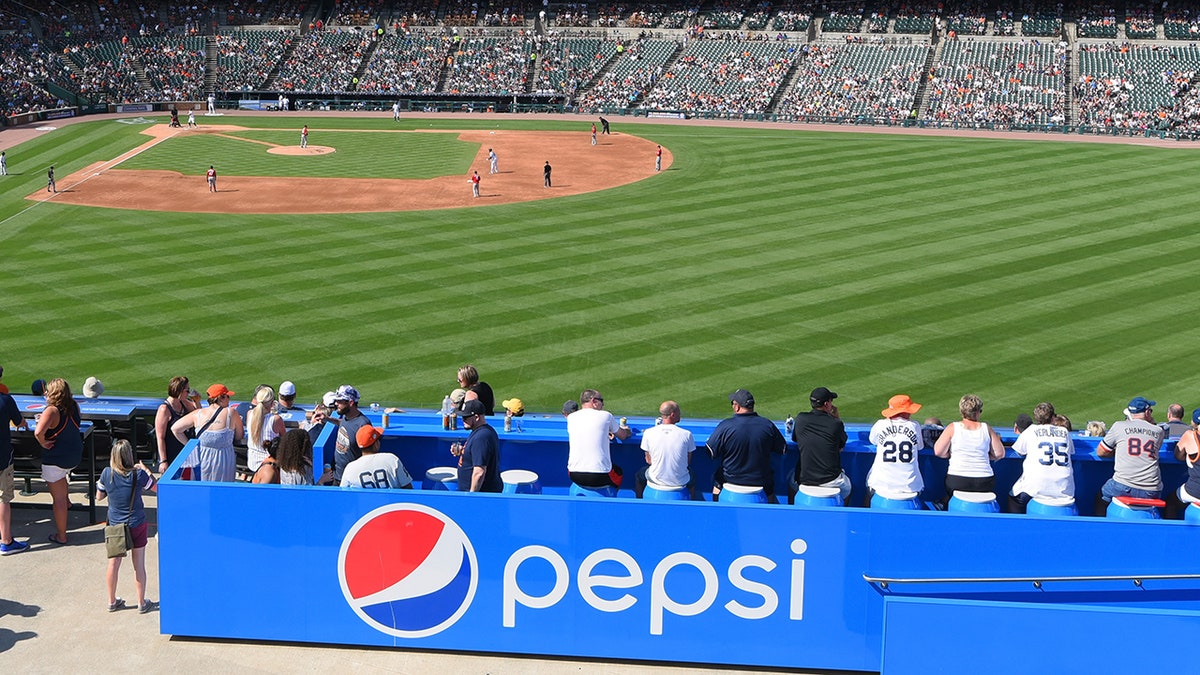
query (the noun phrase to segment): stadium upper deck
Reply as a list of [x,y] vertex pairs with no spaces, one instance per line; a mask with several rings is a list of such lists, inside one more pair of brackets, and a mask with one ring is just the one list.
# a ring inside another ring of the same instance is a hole
[[60,0],[43,9],[13,3],[0,11],[0,74],[17,84],[0,92],[3,116],[61,107],[200,99],[210,91],[231,98],[279,93],[355,99],[470,98],[525,99],[573,110],[874,123],[1001,127],[1086,128],[1104,132],[1195,132],[1198,127],[1194,89],[1200,54],[1188,43],[1200,37],[1200,4],[1165,7],[1135,1],[1104,8],[1086,3],[824,3],[797,1],[707,0],[701,4],[576,2],[531,3],[424,3],[411,0],[364,0],[315,2],[230,0],[193,8],[152,0],[135,5],[104,0]]

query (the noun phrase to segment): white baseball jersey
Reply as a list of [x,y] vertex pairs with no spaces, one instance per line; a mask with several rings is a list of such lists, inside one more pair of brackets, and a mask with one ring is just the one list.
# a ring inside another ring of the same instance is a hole
[[868,487],[877,492],[886,495],[908,492],[919,493],[925,486],[917,463],[918,451],[925,447],[920,425],[910,419],[898,417],[878,420],[873,426],[869,434],[869,441],[876,446],[876,455],[867,479]]
[[1072,462],[1073,442],[1066,428],[1051,424],[1034,424],[1020,434],[1012,446],[1013,450],[1024,457],[1022,474],[1012,488],[1012,495],[1027,494],[1032,497],[1051,498],[1073,498],[1075,491]]
[[371,454],[365,454],[348,464],[343,471],[341,487],[370,488],[401,488],[412,483],[412,478],[397,456],[389,453],[380,452]]

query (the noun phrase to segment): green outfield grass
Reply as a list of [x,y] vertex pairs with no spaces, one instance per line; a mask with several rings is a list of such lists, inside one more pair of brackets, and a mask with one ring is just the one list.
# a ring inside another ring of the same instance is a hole
[[[822,384],[837,391],[846,417],[873,419],[893,393],[910,393],[931,414],[953,419],[962,393],[978,393],[986,403],[984,417],[1004,424],[1042,399],[1051,401],[1080,427],[1090,417],[1112,422],[1133,395],[1200,406],[1200,380],[1190,370],[1190,349],[1200,332],[1188,311],[1200,303],[1194,214],[1200,211],[1200,150],[1016,140],[925,138],[762,129],[640,125],[615,119],[614,132],[642,134],[675,154],[671,170],[623,188],[554,200],[446,211],[328,216],[221,216],[90,209],[53,204],[32,206],[22,197],[44,185],[45,166],[56,162],[60,176],[139,144],[138,129],[108,121],[66,127],[8,152],[11,176],[0,180],[0,286],[5,382],[20,391],[35,377],[65,376],[76,386],[95,374],[113,391],[160,393],[175,373],[248,392],[257,383],[295,380],[305,403],[341,383],[353,383],[368,401],[434,407],[453,386],[457,366],[474,362],[501,398],[519,396],[532,411],[552,411],[585,387],[599,388],[616,414],[653,414],[662,398],[680,400],[686,416],[726,416],[728,392],[743,386],[755,392],[761,412],[778,419],[806,406],[809,389]],[[318,128],[465,128],[464,121],[309,119]],[[282,118],[236,116],[226,121],[269,130]],[[534,121],[501,121],[505,129],[533,129]],[[586,123],[564,121],[541,128],[586,129]],[[225,175],[241,173],[235,162],[223,162]],[[497,125],[483,119],[468,121],[474,129]]]

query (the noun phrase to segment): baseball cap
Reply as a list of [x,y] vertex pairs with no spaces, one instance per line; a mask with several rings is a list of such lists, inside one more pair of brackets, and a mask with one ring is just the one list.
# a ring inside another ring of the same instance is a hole
[[[901,414],[914,414],[920,410],[923,405],[913,402],[908,395],[900,394],[891,397],[888,403],[888,407],[881,412],[881,416],[889,418]],[[815,402],[816,390],[810,398]]]
[[523,415],[524,411],[524,406],[522,400],[518,398],[513,398],[502,401],[502,406],[514,415]]
[[450,398],[455,407],[461,407],[465,399],[466,394],[466,390],[462,388],[455,388],[450,394]]
[[810,403],[814,406],[819,406],[824,404],[837,398],[838,394],[829,390],[825,387],[818,387],[811,392],[810,397]]
[[477,399],[464,402],[460,412],[458,413],[460,417],[469,417],[475,415],[484,415],[486,410],[482,402]]
[[577,411],[580,409],[578,402],[573,399],[570,399],[565,402],[562,407],[562,412],[564,415],[568,415]]
[[361,448],[371,448],[383,435],[383,431],[373,426],[368,425],[360,428],[356,433],[355,439],[357,445]]
[[40,378],[34,380],[31,386],[31,391],[33,395],[38,396],[44,395],[46,386],[46,381]]
[[84,385],[83,390],[85,397],[90,398],[98,398],[105,390],[103,383],[97,378],[92,376],[87,378]]
[[330,391],[324,394],[321,401],[323,405],[330,408],[334,407],[335,402],[336,398],[336,392]]
[[357,403],[360,398],[359,392],[352,385],[341,385],[337,390],[334,396],[334,401],[349,401]]
[[755,400],[751,392],[745,389],[738,389],[729,396],[729,402],[736,402],[741,408],[753,408],[755,404]]
[[236,393],[227,388],[224,384],[217,383],[210,386],[207,390],[207,394],[210,399],[219,397],[225,395],[232,396]]
[[1140,396],[1139,396],[1132,399],[1125,410],[1130,414],[1138,414],[1143,413],[1147,410],[1152,408],[1156,405],[1156,401],[1150,400]]
[[1194,410],[1192,417],[1192,423],[1195,425],[1200,425],[1200,407]]
[[296,388],[293,382],[289,381],[284,381],[280,386],[278,392],[280,396],[296,396]]

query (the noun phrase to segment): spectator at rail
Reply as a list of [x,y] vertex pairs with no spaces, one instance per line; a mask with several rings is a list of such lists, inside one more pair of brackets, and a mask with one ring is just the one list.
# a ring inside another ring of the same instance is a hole
[[1107,426],[1103,421],[1097,420],[1091,420],[1087,423],[1084,435],[1091,437],[1104,437],[1107,432]]
[[686,489],[690,499],[694,497],[693,492],[694,481],[689,467],[691,455],[695,448],[695,442],[692,432],[678,425],[681,415],[680,407],[674,400],[663,401],[659,408],[660,423],[642,432],[641,446],[647,466],[639,470],[635,477],[635,493],[637,498],[642,498],[647,485],[670,489]]
[[285,433],[285,425],[282,419],[275,411],[275,391],[269,386],[261,386],[255,393],[255,405],[246,413],[247,453],[247,465],[251,472],[256,471],[267,456],[266,443]]
[[881,411],[882,418],[874,423],[867,438],[876,448],[875,458],[867,477],[868,503],[874,494],[879,493],[890,499],[902,499],[904,494],[920,494],[925,487],[918,463],[919,451],[925,447],[921,426],[910,418],[923,407],[906,395],[901,394],[890,397],[888,407]]
[[[276,457],[279,474],[279,483],[286,485],[313,485],[313,445],[308,432],[300,429],[291,429],[281,437]],[[330,469],[322,479],[323,484],[332,481],[332,472]]]
[[968,393],[960,399],[959,410],[962,419],[947,426],[935,443],[934,450],[936,456],[950,459],[945,484],[948,498],[957,490],[973,492],[995,492],[995,478],[991,463],[1004,457],[1005,449],[998,434],[987,424],[979,420],[984,404],[978,396]]
[[1187,466],[1187,475],[1185,483],[1177,490],[1170,493],[1166,499],[1168,506],[1165,516],[1170,519],[1179,517],[1187,507],[1193,504],[1200,504],[1200,436],[1198,432],[1200,428],[1200,408],[1193,411],[1191,428],[1182,435],[1174,450],[1174,457]]
[[278,398],[276,411],[281,414],[291,412],[303,412],[303,409],[295,406],[296,388],[294,383],[290,381],[284,381],[280,386],[278,392]]
[[775,479],[771,459],[772,454],[783,454],[786,449],[786,441],[774,423],[755,412],[755,399],[747,389],[738,389],[728,397],[734,414],[718,424],[709,438],[706,446],[716,462],[713,483],[714,501],[719,500],[719,496],[726,483],[747,487],[763,487],[768,502],[775,503]]
[[[310,437],[311,442],[315,445],[326,424],[329,423],[337,424],[336,420],[330,420],[330,415],[332,410],[331,406],[325,403],[324,399],[315,405],[311,415],[300,427],[307,432]],[[332,404],[332,397],[330,401]]]
[[194,451],[196,465],[197,480],[220,482],[233,482],[236,478],[236,458],[233,444],[244,440],[244,426],[241,417],[231,405],[232,397],[235,393],[219,382],[210,386],[207,391],[208,406],[191,412],[171,425],[171,430],[180,443],[186,444],[188,430],[193,430],[199,443]]
[[604,399],[599,392],[593,389],[584,389],[580,396],[580,409],[567,417],[567,429],[569,446],[568,461],[568,474],[573,483],[586,488],[620,488],[624,470],[612,463],[610,451],[610,439],[614,437],[621,440],[629,438],[633,433],[628,426],[621,425],[613,415],[604,409]]
[[69,474],[82,460],[83,443],[80,431],[81,419],[80,409],[73,397],[68,383],[63,378],[56,378],[47,382],[45,390],[45,406],[40,414],[34,434],[37,441],[43,449],[41,459],[42,465],[41,478],[46,482],[52,498],[53,518],[56,532],[49,535],[50,543],[67,544],[67,522],[69,503]]
[[341,385],[334,395],[334,403],[340,418],[335,450],[334,481],[341,484],[345,467],[351,462],[361,456],[361,447],[356,441],[358,431],[369,425],[369,421],[358,407],[360,397],[358,392],[352,385]]
[[459,447],[458,490],[464,492],[481,492],[500,493],[504,490],[500,474],[500,447],[497,433],[486,421],[484,404],[478,399],[464,402],[460,415],[464,426],[470,433],[465,443]]
[[251,482],[254,484],[280,484],[280,475],[277,458],[280,440],[277,436],[266,442],[265,446],[266,456],[261,462],[259,468],[255,471]]
[[1064,428],[1069,432],[1073,432],[1073,427],[1070,418],[1063,414],[1056,414],[1053,419],[1053,423],[1058,426]]
[[1179,438],[1192,429],[1191,425],[1184,421],[1185,410],[1183,406],[1177,403],[1171,403],[1167,409],[1167,420],[1160,425],[1166,433],[1166,437],[1171,438]]
[[22,431],[27,431],[27,424],[14,400],[6,390],[0,393],[0,555],[7,555],[22,552],[28,548],[28,543],[16,541],[11,526],[11,503],[14,498],[14,482],[13,449],[11,435],[12,428]]
[[799,458],[792,478],[788,503],[794,503],[794,498],[801,486],[838,488],[843,504],[847,502],[853,486],[841,466],[841,453],[847,442],[845,427],[833,402],[839,396],[825,387],[818,387],[810,393],[811,410],[796,414],[792,436],[799,450]]
[[[172,433],[171,428],[174,423],[196,409],[196,405],[188,398],[190,387],[189,377],[175,376],[169,382],[166,399],[158,407],[155,418],[155,435],[157,443],[158,463],[158,472],[163,473],[182,451],[184,444]],[[190,479],[192,472],[190,468],[185,468],[182,476],[184,480]],[[190,439],[191,435],[185,433],[185,437]]]
[[[110,466],[103,470],[97,484],[97,500],[108,499],[107,523],[112,524],[126,524],[130,529],[131,547],[139,614],[146,614],[156,609],[159,603],[145,598],[147,574],[145,564],[145,548],[148,541],[148,526],[143,501],[144,491],[157,491],[157,484],[152,474],[142,463],[135,461],[133,448],[127,440],[119,439],[113,443],[110,455]],[[116,595],[119,572],[124,555],[108,558],[106,581],[108,596],[108,611],[113,612],[125,608],[125,602]]]
[[1014,423],[1013,430],[1018,435],[1025,431],[1030,426],[1033,424],[1033,419],[1028,413],[1020,413],[1016,418]]
[[89,376],[85,381],[83,388],[83,395],[87,398],[92,399],[96,399],[103,395],[105,388],[103,382],[94,376]]
[[484,406],[484,415],[490,416],[494,414],[495,401],[494,392],[488,383],[480,381],[478,371],[471,363],[458,368],[457,378],[460,385],[466,392],[463,401],[479,400]]
[[380,452],[380,441],[384,431],[369,425],[359,427],[356,433],[356,443],[361,449],[361,456],[348,464],[339,483],[342,488],[349,487],[371,489],[412,489],[412,478],[398,457],[394,454]]
[[1163,488],[1159,460],[1159,453],[1166,433],[1153,421],[1153,407],[1157,402],[1138,396],[1131,400],[1125,410],[1127,418],[1113,423],[1097,448],[1097,454],[1101,457],[1114,457],[1114,475],[1101,488],[1101,500],[1107,504],[1116,496],[1127,496],[1139,498],[1158,499]]
[[1043,402],[1034,407],[1031,425],[1018,436],[1012,447],[1015,452],[1024,458],[1022,473],[1014,485],[1009,496],[1009,512],[1025,514],[1029,501],[1035,498],[1053,500],[1074,499],[1075,490],[1072,460],[1074,448],[1070,433],[1067,429],[1053,422],[1056,413],[1053,404]]

